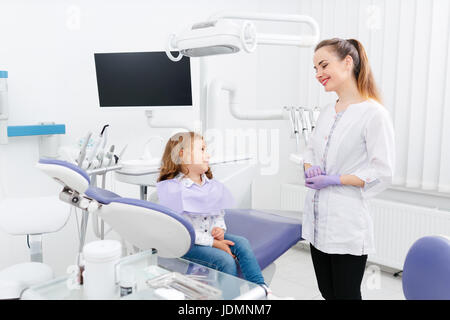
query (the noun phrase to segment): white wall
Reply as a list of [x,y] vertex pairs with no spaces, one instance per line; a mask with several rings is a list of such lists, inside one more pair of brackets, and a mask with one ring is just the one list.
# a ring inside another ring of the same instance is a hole
[[[117,150],[128,144],[125,159],[136,159],[142,155],[142,149],[151,134],[161,134],[166,137],[172,132],[168,129],[151,129],[147,124],[143,111],[107,111],[99,109],[93,57],[93,52],[147,51],[164,49],[169,33],[179,31],[193,22],[201,21],[217,11],[238,11],[296,13],[299,9],[297,1],[276,1],[262,0],[240,1],[211,0],[194,1],[176,0],[169,3],[161,1],[107,1],[39,1],[11,0],[0,2],[2,43],[0,47],[0,70],[8,70],[10,116],[9,125],[25,125],[48,121],[66,125],[66,134],[59,137],[61,145],[74,145],[91,130],[97,135],[104,124],[110,124],[109,141],[115,144]],[[299,49],[262,48],[252,55],[237,54],[233,56],[213,57],[207,62],[209,77],[215,76],[234,81],[238,84],[242,94],[242,105],[260,108],[279,107],[299,104],[298,71]],[[38,137],[10,138],[9,145],[0,145],[0,184],[3,198],[18,198],[57,194],[61,187],[34,168],[38,158]],[[44,260],[52,266],[57,274],[63,274],[67,265],[74,264],[78,241],[76,217],[72,215],[67,225],[59,232],[44,236]],[[0,231],[0,268],[28,260],[28,254],[25,237],[14,237]],[[211,125],[221,129],[257,127],[255,123],[232,120],[227,109],[223,108],[211,120]],[[294,147],[294,141],[289,139],[286,126],[277,121],[257,125],[261,128],[274,129],[280,128],[281,150],[283,154]],[[138,197],[138,188],[134,186],[108,182],[120,195]],[[280,170],[280,175],[274,178],[278,185],[289,177],[287,170]],[[193,116],[185,113],[170,113],[166,116],[188,118]],[[297,26],[281,27],[275,24],[273,28],[299,30]],[[281,158],[280,168],[285,168],[288,160]],[[87,241],[94,239],[90,226]],[[245,183],[250,186],[250,176]]]

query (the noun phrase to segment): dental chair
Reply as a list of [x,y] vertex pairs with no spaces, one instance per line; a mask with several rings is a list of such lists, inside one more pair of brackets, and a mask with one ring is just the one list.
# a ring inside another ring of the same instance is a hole
[[450,239],[444,236],[427,236],[417,240],[408,251],[403,268],[402,283],[404,295],[407,300],[450,300]]
[[[60,195],[60,199],[90,212],[94,212],[129,243],[141,250],[156,249],[161,258],[173,258],[182,257],[194,243],[195,235],[192,224],[186,219],[168,208],[154,202],[131,198],[125,198],[107,190],[91,187],[89,176],[82,169],[68,162],[56,160],[41,159],[37,165],[40,170],[63,185],[63,189]],[[267,268],[275,260],[301,239],[301,221],[255,210],[226,210],[225,219],[229,232],[246,237],[250,242],[261,269],[271,269],[273,276],[274,268]]]
[[47,197],[8,199],[0,200],[0,229],[8,234],[15,236],[27,236],[27,240],[30,251],[30,262],[19,263],[8,267],[0,271],[0,299],[19,299],[23,291],[29,287],[36,284],[47,281],[53,278],[53,272],[51,267],[43,263],[42,235],[58,231],[66,224],[70,215],[70,207],[62,202],[56,197]]

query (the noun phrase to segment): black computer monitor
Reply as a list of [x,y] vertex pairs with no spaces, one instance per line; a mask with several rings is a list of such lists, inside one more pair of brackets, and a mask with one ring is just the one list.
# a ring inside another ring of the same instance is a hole
[[99,53],[94,54],[99,100],[100,107],[121,107],[154,108],[193,106],[192,74],[190,58],[184,56],[180,61],[174,62],[169,59],[164,51],[154,52]]

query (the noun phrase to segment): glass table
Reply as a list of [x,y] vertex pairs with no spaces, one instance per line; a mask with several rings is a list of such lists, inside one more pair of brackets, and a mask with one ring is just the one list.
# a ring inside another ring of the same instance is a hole
[[[245,280],[198,264],[181,258],[175,258],[171,259],[159,257],[155,251],[149,250],[122,258],[117,265],[116,270],[116,275],[119,275],[122,268],[126,267],[127,272],[133,272],[137,289],[131,294],[121,297],[119,291],[119,285],[117,285],[116,294],[110,299],[135,300],[163,300],[164,298],[157,294],[154,289],[148,284],[150,279],[156,279],[162,275],[174,272],[186,276],[190,280],[194,280],[213,287],[218,290],[219,294],[209,298],[216,300],[226,300],[239,299],[252,300],[265,299],[265,292],[263,288],[256,284]],[[22,299],[61,300],[85,300],[83,293],[83,286],[78,285],[73,275],[69,275],[59,277],[45,283],[33,286],[26,290],[22,295]]]

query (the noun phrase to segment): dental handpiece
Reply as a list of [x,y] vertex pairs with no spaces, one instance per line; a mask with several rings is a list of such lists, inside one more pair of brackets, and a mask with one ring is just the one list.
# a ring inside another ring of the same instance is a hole
[[102,130],[100,135],[101,137],[102,142],[100,148],[100,150],[97,155],[97,159],[99,160],[99,168],[101,168],[103,164],[105,153],[105,148],[107,143],[108,133],[108,129],[109,125],[105,125]]
[[300,108],[299,111],[300,116],[302,125],[302,133],[304,137],[306,143],[309,139],[308,130],[309,129],[305,113],[305,109],[304,108]]
[[318,119],[320,115],[320,108],[318,107],[314,107],[312,111],[314,123],[314,128],[316,127]]
[[111,166],[112,163],[114,158],[113,156],[115,148],[115,147],[116,146],[112,145],[106,155],[106,158],[109,160],[107,165],[108,167]]
[[295,120],[295,111],[293,107],[285,107],[288,111],[289,120],[290,120],[291,129],[293,134],[296,135],[297,131]]
[[291,107],[290,112],[291,128],[294,134],[296,135],[298,132],[298,130],[296,122],[295,111],[293,107],[292,109]]
[[[90,168],[97,157],[97,151],[101,144],[103,144],[104,140],[104,136],[103,135],[106,129],[109,125],[105,125],[102,129],[98,139],[95,145],[92,149],[87,158],[88,168]],[[96,165],[92,166],[95,167]]]
[[96,157],[98,161],[98,168],[101,168],[103,163],[105,154],[104,155],[104,151],[103,149],[99,151]]
[[108,130],[107,130],[109,126],[110,125],[105,125],[102,130],[100,135],[102,138],[102,144],[101,148],[103,151],[105,147],[106,147],[108,135]]
[[304,120],[306,124],[309,135],[312,131],[312,127],[311,114],[311,110],[305,108],[304,111]]
[[118,156],[116,155],[114,155],[115,160],[115,164],[117,164],[119,161],[120,160],[122,159],[124,153],[128,146],[128,143],[122,150]]
[[294,117],[298,133],[298,135],[303,134],[303,131],[304,129],[302,125],[300,111],[298,107],[295,109]]
[[90,167],[94,159],[96,159],[97,150],[99,146],[101,143],[101,139],[99,139],[95,144],[91,150],[88,156],[87,157],[88,168]]
[[299,127],[297,114],[294,107],[291,110],[291,116],[293,125],[293,129],[296,141],[296,151],[299,151],[300,149],[300,129]]
[[310,120],[311,128],[311,133],[314,130],[315,126],[315,122],[313,114],[313,110],[309,109],[311,110],[308,110],[309,122]]
[[80,150],[79,156],[77,161],[78,167],[82,168],[83,163],[84,159],[86,156],[86,152],[87,146],[92,135],[92,132],[88,132],[87,137],[86,135],[85,140],[81,149]]

